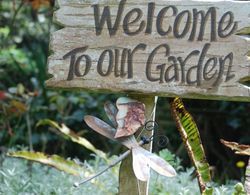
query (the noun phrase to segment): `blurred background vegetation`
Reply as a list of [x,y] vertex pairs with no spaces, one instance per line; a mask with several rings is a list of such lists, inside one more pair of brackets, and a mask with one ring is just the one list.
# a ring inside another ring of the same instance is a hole
[[[80,135],[85,137],[98,148],[111,155],[118,154],[122,150],[121,146],[103,137],[98,135],[89,129],[83,121],[83,115],[90,114],[105,119],[103,105],[106,100],[114,101],[118,96],[118,94],[99,94],[82,91],[69,91],[53,90],[46,88],[45,81],[47,77],[46,66],[46,62],[49,55],[49,42],[50,32],[61,28],[54,25],[52,21],[54,6],[54,0],[0,0],[0,150],[2,154],[8,149],[20,145],[26,146],[33,150],[45,152],[49,154],[57,154],[67,157],[76,157],[83,161],[93,158],[88,150],[85,150],[75,144],[55,135],[52,128],[47,126],[41,126],[37,127],[37,123],[43,119],[49,119],[65,124]],[[250,103],[218,101],[192,100],[185,99],[184,102],[188,110],[193,116],[198,125],[209,163],[213,168],[214,178],[218,183],[223,183],[230,179],[236,179],[240,180],[244,173],[245,164],[243,163],[239,167],[239,162],[246,162],[247,158],[235,155],[218,141],[222,138],[226,140],[238,142],[242,144],[250,144]],[[190,167],[190,162],[187,154],[173,120],[170,111],[168,98],[159,98],[158,102],[156,119],[159,125],[159,128],[156,133],[167,136],[169,140],[167,147],[170,151],[178,156],[182,161],[182,166],[186,167]],[[155,144],[154,151],[158,152],[162,148]]]

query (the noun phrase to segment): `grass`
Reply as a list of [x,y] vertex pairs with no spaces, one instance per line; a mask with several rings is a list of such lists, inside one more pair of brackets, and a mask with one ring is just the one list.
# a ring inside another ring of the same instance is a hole
[[[93,195],[91,194],[100,195],[113,195],[118,193],[118,177],[119,165],[109,170],[99,177],[77,188],[73,187],[74,182],[78,182],[81,178],[67,174],[50,167],[44,166],[38,163],[29,162],[24,160],[2,156],[0,171],[0,194],[9,195],[56,195],[79,195],[86,194]],[[192,167],[185,170],[180,165],[180,159],[176,157],[168,151],[164,150],[159,155],[166,159],[177,169],[178,173],[177,177],[171,178],[165,178],[152,171],[151,173],[150,188],[150,195],[196,195],[200,194],[197,180],[192,175],[194,170]],[[107,166],[106,162],[96,156],[94,159],[83,163],[77,160],[76,160],[85,170],[84,177],[87,177]],[[215,195],[230,195],[235,193],[235,187],[236,181],[229,181],[225,186],[219,186],[215,183],[211,183],[215,188]],[[114,160],[117,156],[110,157]],[[236,194],[240,195],[240,193],[236,193]]]

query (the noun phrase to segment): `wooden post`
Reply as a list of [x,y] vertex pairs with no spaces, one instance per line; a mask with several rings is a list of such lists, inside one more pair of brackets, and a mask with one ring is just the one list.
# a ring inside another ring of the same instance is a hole
[[[127,194],[136,195],[147,195],[148,193],[149,186],[149,182],[144,182],[140,181],[135,177],[132,166],[132,155],[130,154],[126,159],[122,161],[120,168],[119,177],[119,195],[129,195]],[[132,98],[137,100],[145,104],[146,108],[146,117],[147,121],[150,120],[155,120],[155,114],[157,99],[157,97],[153,96],[132,96]],[[149,137],[155,133],[152,131],[144,131],[142,135]],[[152,150],[152,142],[148,144],[143,146],[146,149],[150,151]]]

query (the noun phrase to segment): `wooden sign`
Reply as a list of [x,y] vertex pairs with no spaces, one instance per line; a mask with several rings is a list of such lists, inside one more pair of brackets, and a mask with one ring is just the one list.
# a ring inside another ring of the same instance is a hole
[[58,0],[60,9],[54,13],[54,21],[65,27],[52,34],[50,45],[53,52],[48,61],[48,70],[52,77],[47,82],[47,86],[73,89],[77,88],[95,90],[104,90],[118,92],[131,92],[164,96],[178,96],[186,98],[218,99],[250,101],[250,65],[249,56],[250,46],[249,37],[242,34],[250,33],[250,1],[169,1],[161,0],[157,1],[137,0],[98,0],[94,1],[82,0]]

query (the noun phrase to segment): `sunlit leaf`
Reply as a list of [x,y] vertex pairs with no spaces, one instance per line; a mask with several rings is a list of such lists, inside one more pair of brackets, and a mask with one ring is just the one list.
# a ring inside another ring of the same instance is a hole
[[239,144],[236,142],[230,142],[222,139],[220,140],[222,144],[234,151],[236,152],[234,153],[241,155],[245,155],[250,156],[250,145],[247,145]]
[[5,38],[9,35],[10,31],[10,28],[8,27],[2,27],[4,28],[0,28],[0,36],[3,36]]
[[18,113],[23,113],[27,111],[27,108],[25,104],[19,101],[15,100],[11,100],[10,103],[12,110]]
[[82,175],[84,170],[83,169],[80,165],[76,164],[74,161],[70,160],[66,160],[61,157],[57,155],[47,155],[43,153],[38,152],[22,151],[16,151],[18,152],[13,152],[6,154],[11,157],[21,158],[29,160],[38,162],[46,165],[51,166],[57,169],[73,175],[80,176]]
[[234,189],[234,193],[233,191],[232,195],[249,195],[245,193],[247,192],[245,192],[243,184],[240,182],[236,184],[235,183]]
[[17,86],[17,92],[19,95],[23,95],[25,91],[25,86],[24,88],[23,84],[19,83]]
[[68,138],[72,141],[81,145],[95,153],[99,156],[105,159],[107,158],[105,153],[100,150],[97,149],[86,139],[77,135],[76,133],[72,131],[64,124],[60,125],[54,121],[48,119],[44,119],[44,120],[39,121],[37,125],[39,126],[42,125],[51,125],[49,126],[53,127],[58,130],[60,134],[62,134],[67,138]]
[[171,106],[172,112],[183,141],[188,152],[188,154],[196,170],[197,176],[197,177],[202,194],[211,194],[213,193],[213,189],[208,187],[207,184],[212,181],[211,180],[209,165],[207,162],[204,150],[201,141],[199,133],[197,126],[192,117],[186,110],[180,98],[175,98],[172,103]]

